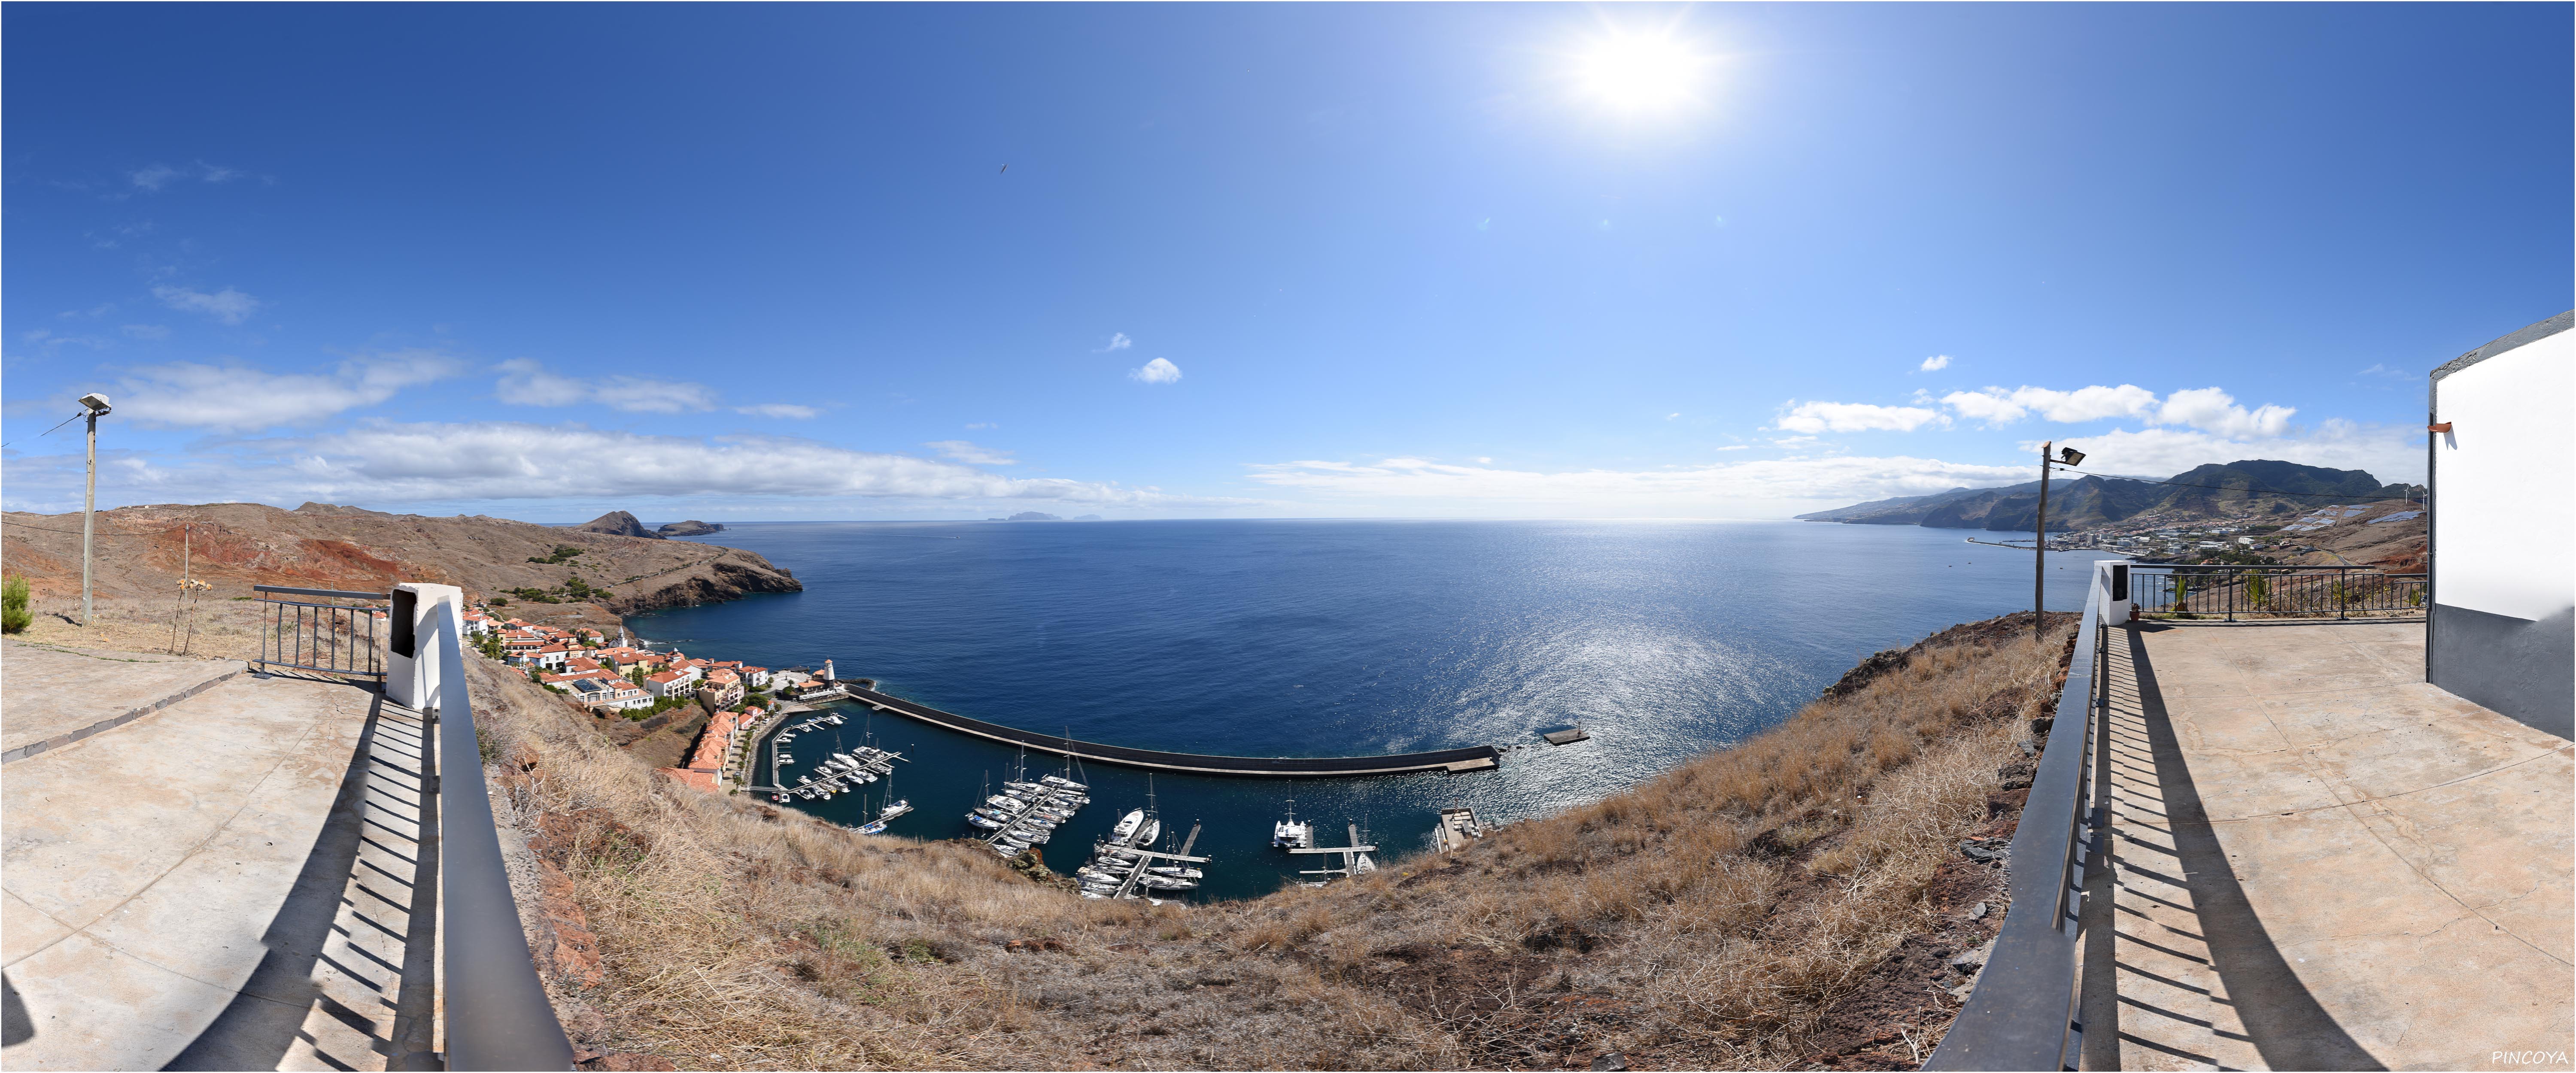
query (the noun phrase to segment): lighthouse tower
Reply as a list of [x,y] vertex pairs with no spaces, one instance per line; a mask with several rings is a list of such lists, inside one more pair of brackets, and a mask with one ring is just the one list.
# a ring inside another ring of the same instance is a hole
[[820,677],[826,681],[832,681],[836,679],[832,660],[827,659],[822,670]]

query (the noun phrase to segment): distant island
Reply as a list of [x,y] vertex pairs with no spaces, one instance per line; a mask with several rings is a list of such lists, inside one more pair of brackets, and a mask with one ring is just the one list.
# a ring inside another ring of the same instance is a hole
[[1006,518],[990,518],[989,521],[1060,521],[1065,520],[1059,516],[1033,511],[1017,513]]
[[681,537],[700,536],[725,531],[725,525],[695,520],[688,520],[680,522],[663,524],[656,529],[656,533],[663,537]]
[[649,539],[663,539],[662,535],[645,528],[633,514],[625,511],[612,511],[589,522],[572,528],[576,531]]

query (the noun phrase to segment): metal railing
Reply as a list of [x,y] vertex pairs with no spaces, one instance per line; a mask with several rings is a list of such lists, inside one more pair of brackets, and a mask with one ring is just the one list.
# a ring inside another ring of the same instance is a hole
[[[382,679],[385,675],[384,642],[379,623],[386,611],[386,593],[379,593],[253,585],[259,603],[267,606],[268,621],[262,624],[260,657],[250,662],[260,674],[282,669]],[[326,603],[321,600],[370,601],[359,603]]]
[[436,602],[408,657],[425,664],[435,679],[431,714],[437,727],[441,956],[439,966],[447,1067],[451,1070],[569,1070],[575,1057],[536,972],[498,840],[467,681],[459,610],[453,602]]
[[2092,744],[2106,710],[2103,665],[2111,571],[2098,567],[2078,627],[2066,679],[2024,809],[2011,843],[2010,906],[1973,991],[1924,1070],[2057,1070],[2074,1068],[2081,1040],[2074,1021],[2078,996],[2079,925],[2085,871],[2102,819],[2092,804]]
[[2422,614],[2426,596],[2425,573],[2390,573],[2350,566],[2132,565],[2130,595],[2141,617],[2252,619],[2383,617]]

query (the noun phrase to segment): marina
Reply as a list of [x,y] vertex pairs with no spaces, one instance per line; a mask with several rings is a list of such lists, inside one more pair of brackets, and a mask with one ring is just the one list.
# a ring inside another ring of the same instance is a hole
[[[782,725],[765,739],[770,753],[769,771],[772,785],[746,787],[754,793],[768,793],[775,802],[786,803],[791,797],[804,800],[828,800],[892,776],[896,762],[908,762],[902,754],[865,744],[841,752],[818,744],[807,748],[823,757],[805,765],[808,770],[796,776],[795,783],[787,783],[786,767],[798,763],[790,749],[800,735],[820,732],[826,727],[843,725],[847,718],[836,713],[818,713],[796,722]],[[880,833],[885,822],[912,810],[908,802],[892,800],[889,781],[888,803],[869,823]],[[835,734],[833,744],[840,744]]]
[[983,843],[1005,858],[1015,857],[1033,847],[1050,842],[1057,829],[1091,801],[1085,784],[1074,778],[1074,764],[1069,757],[1063,775],[1045,775],[1034,781],[1026,780],[1025,752],[1015,779],[1004,783],[1002,793],[992,795],[988,781],[980,802],[964,819],[977,830]]

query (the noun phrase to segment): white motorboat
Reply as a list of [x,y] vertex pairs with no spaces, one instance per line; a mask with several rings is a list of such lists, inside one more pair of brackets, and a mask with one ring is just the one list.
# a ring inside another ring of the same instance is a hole
[[990,819],[980,814],[970,814],[966,818],[969,823],[979,828],[990,830],[998,829],[1004,825],[1000,822]]
[[1182,890],[1195,889],[1199,884],[1194,880],[1163,876],[1149,875],[1138,880],[1141,886],[1151,889],[1164,890]]
[[1114,825],[1110,835],[1110,842],[1124,844],[1130,842],[1130,836],[1134,835],[1145,821],[1145,812],[1141,809],[1135,809],[1126,814]]
[[1377,866],[1368,853],[1359,853],[1352,868],[1354,875],[1363,875],[1371,873],[1377,870]]
[[1067,778],[1054,775],[1046,775],[1041,777],[1040,782],[1044,784],[1062,789],[1079,792],[1087,791],[1087,786]]
[[1311,822],[1299,822],[1294,815],[1294,802],[1291,798],[1288,803],[1288,818],[1274,823],[1274,836],[1272,844],[1274,848],[1291,849],[1307,849],[1313,847],[1313,831]]
[[1142,832],[1132,845],[1140,847],[1149,847],[1160,836],[1161,828],[1158,818],[1146,821]]
[[1200,879],[1204,878],[1200,869],[1190,867],[1172,866],[1157,866],[1147,869],[1150,874],[1179,878],[1192,879]]

